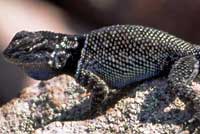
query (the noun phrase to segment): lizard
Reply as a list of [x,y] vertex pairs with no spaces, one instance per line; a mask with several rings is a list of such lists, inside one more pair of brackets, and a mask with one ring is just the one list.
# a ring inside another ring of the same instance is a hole
[[156,77],[167,76],[168,89],[185,102],[191,102],[193,108],[195,112],[193,116],[196,120],[200,120],[200,92],[194,90],[190,85],[199,72],[200,50],[200,46],[192,44],[166,32],[152,28],[139,25],[114,25],[112,26],[107,26],[87,33],[71,35],[46,31],[38,31],[34,32],[24,31],[18,32],[13,38],[8,46],[3,53],[4,57],[10,62],[19,66],[31,77],[38,80],[47,80],[53,77],[64,73],[73,76],[78,83],[86,87],[91,92],[90,113],[96,113],[110,92],[117,92],[122,90],[129,85],[149,80]]

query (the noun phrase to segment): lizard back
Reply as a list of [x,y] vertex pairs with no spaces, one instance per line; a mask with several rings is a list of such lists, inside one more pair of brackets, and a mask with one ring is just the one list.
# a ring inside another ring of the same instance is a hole
[[[141,26],[121,25],[116,25],[118,26],[105,27],[101,29],[93,31],[86,35],[85,45],[82,52],[82,58],[79,64],[79,69],[82,67],[86,68],[98,75],[102,78],[112,87],[118,88],[122,88],[130,84],[156,76],[160,74],[164,69],[168,65],[170,57],[174,56],[173,53],[180,55],[187,53],[191,48],[191,44],[173,36],[161,31],[146,27]],[[178,47],[181,43],[183,47]]]

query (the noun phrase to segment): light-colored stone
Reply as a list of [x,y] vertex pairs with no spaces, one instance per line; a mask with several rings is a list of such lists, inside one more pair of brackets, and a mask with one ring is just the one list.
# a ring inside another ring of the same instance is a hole
[[[77,134],[81,133],[82,134],[90,133],[94,134],[107,133],[120,133],[163,134],[177,134],[183,132],[188,132],[188,130],[183,130],[183,124],[188,120],[191,115],[191,113],[186,110],[184,105],[181,102],[177,101],[170,102],[170,94],[165,90],[166,84],[165,79],[160,79],[145,83],[135,88],[131,89],[127,96],[117,102],[114,106],[110,108],[102,115],[98,116],[93,119],[82,119],[86,116],[83,114],[89,110],[89,97],[84,88],[75,83],[74,79],[65,75],[61,75],[48,81],[42,82],[38,85],[34,85],[23,90],[20,97],[12,100],[0,108],[0,133],[19,133],[52,134],[58,134],[65,133],[70,134],[72,133]],[[196,87],[199,87],[197,83]]]

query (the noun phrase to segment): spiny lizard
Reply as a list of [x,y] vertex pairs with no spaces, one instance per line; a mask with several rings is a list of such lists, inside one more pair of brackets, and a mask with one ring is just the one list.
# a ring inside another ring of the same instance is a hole
[[11,62],[23,68],[30,77],[40,80],[46,80],[51,78],[54,76],[64,73],[74,76],[78,83],[79,83],[91,90],[91,112],[96,112],[111,90],[112,89],[117,89],[116,92],[122,90],[127,86],[136,83],[161,76],[168,76],[168,89],[173,91],[178,97],[184,101],[192,102],[194,109],[196,112],[193,117],[200,120],[200,92],[194,91],[191,87],[191,83],[197,75],[199,70],[200,52],[200,47],[192,44],[165,32],[150,28],[141,26],[125,25],[117,25],[102,28],[85,34],[73,35],[69,35],[45,31],[33,32],[22,31],[17,33],[12,40],[7,48],[4,52],[4,56]]

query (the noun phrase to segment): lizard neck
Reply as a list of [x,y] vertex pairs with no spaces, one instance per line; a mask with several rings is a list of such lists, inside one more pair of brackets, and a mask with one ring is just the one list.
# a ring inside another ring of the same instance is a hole
[[82,49],[84,46],[85,39],[85,35],[74,35],[72,38],[76,39],[78,42],[78,47],[75,49],[71,51],[71,55],[72,54],[70,58],[69,58],[67,63],[61,72],[64,73],[68,74],[69,75],[74,76],[75,73],[77,68],[78,62],[81,57],[81,53]]

